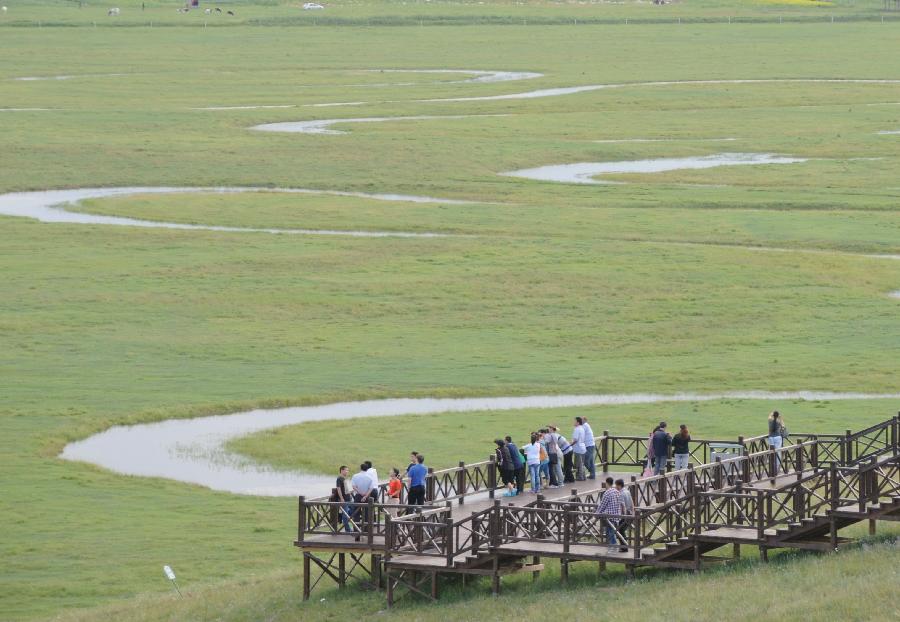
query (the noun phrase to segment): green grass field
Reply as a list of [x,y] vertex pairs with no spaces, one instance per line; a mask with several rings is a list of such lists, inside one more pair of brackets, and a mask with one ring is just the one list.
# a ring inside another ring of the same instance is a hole
[[[427,103],[414,100],[504,94],[564,86],[682,80],[815,78],[900,80],[896,22],[880,22],[882,2],[801,3],[551,4],[338,4],[322,13],[346,24],[314,27],[296,5],[238,5],[230,28],[175,12],[176,4],[127,2],[114,28],[102,4],[14,3],[0,20],[0,109],[53,108],[0,112],[0,192],[107,186],[259,186],[423,195],[474,201],[471,205],[407,203],[322,195],[246,194],[141,195],[86,201],[79,211],[175,222],[254,227],[442,232],[456,236],[428,239],[289,236],[57,224],[0,216],[0,525],[0,619],[271,620],[369,618],[383,607],[382,596],[324,590],[325,603],[301,604],[294,500],[233,496],[165,480],[126,477],[57,458],[65,444],[117,424],[285,405],[383,397],[760,390],[897,392],[900,345],[900,261],[865,256],[900,253],[900,136],[876,133],[900,129],[900,83],[774,83],[637,86],[534,99]],[[536,592],[516,578],[498,601],[451,589],[444,609],[403,602],[396,619],[523,617],[526,606],[574,610],[574,600],[596,599],[624,620],[639,617],[651,595],[666,592],[691,620],[713,610],[735,620],[763,610],[788,619],[869,619],[897,583],[896,528],[885,527],[886,542],[830,558],[788,555],[769,568],[749,565],[696,577],[663,574],[628,586],[615,572],[595,589],[595,569],[578,569],[572,589],[557,592],[552,567]],[[413,447],[437,467],[486,458],[489,441],[501,432],[519,435],[552,417],[566,427],[577,409],[399,418],[338,425],[309,424],[239,439],[231,447],[279,468],[304,467],[326,472],[366,457],[397,467]],[[654,418],[689,423],[697,436],[761,434],[761,417],[774,406],[785,412],[792,430],[837,432],[885,419],[900,410],[896,400],[772,404],[762,400],[589,409],[595,431],[643,432]],[[700,156],[724,152],[775,153],[809,159],[804,163],[610,176],[615,185],[586,186],[528,181],[497,174],[547,164]],[[336,126],[345,136],[249,132],[254,124],[297,120],[419,115],[501,115]],[[460,83],[461,75],[364,71],[401,68],[534,71],[543,78],[494,84]],[[584,19],[716,18],[720,23],[568,25]],[[190,596],[175,602],[160,570],[171,563]],[[477,25],[489,15],[562,22],[558,25]],[[196,107],[293,104],[294,108],[205,111]],[[824,13],[848,17],[835,23],[777,23],[777,18],[821,19]],[[453,17],[457,25],[417,25],[420,14]],[[780,603],[757,600],[774,582],[782,586]],[[759,24],[721,23],[729,15],[770,20]],[[365,105],[319,108],[305,105],[358,101]],[[398,26],[362,26],[370,19],[392,19]],[[632,139],[673,139],[660,142],[596,142]],[[14,80],[69,75],[67,80]]]

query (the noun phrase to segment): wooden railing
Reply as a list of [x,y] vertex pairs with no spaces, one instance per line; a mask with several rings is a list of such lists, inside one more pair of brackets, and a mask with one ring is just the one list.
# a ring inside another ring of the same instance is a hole
[[[764,524],[768,527],[781,517],[796,517],[802,505],[806,513],[821,510],[824,497],[833,509],[854,504],[861,508],[874,499],[899,494],[900,466],[884,457],[900,456],[900,418],[895,417],[862,430],[841,435],[797,434],[781,450],[770,449],[765,436],[738,439],[743,455],[643,479],[634,474],[627,485],[637,509],[631,537],[635,542],[643,538],[652,546],[661,520],[681,534],[683,513],[678,504],[691,503],[694,510],[704,504],[687,500],[698,494],[706,495],[701,524],[726,512],[728,507],[737,512],[732,518],[746,515],[746,510],[737,511],[748,496],[756,499],[754,486],[764,488],[780,478],[779,492],[766,497],[774,512]],[[437,521],[429,511],[440,503],[464,504],[467,496],[484,493],[491,498],[498,487],[497,466],[492,455],[489,460],[435,471],[430,469],[426,481],[426,504],[415,517],[405,516],[418,508],[388,503],[384,486],[367,504],[343,504],[322,498],[309,500],[300,497],[297,543],[310,536],[343,534],[342,506],[350,505],[350,530],[371,545],[376,538],[387,537],[387,523],[397,523],[398,539],[408,524]],[[429,526],[429,533],[445,535],[449,543],[442,553],[455,555],[476,549],[489,536],[491,513],[484,511],[445,526]],[[596,438],[598,458],[605,468],[609,465],[642,466],[646,458],[646,437],[612,436],[607,432]],[[535,499],[519,516],[513,509],[509,520],[544,520],[543,515],[530,509],[563,510],[567,502],[596,507],[604,487],[600,487],[551,500]],[[726,441],[693,440],[690,453],[695,456],[710,456],[710,447]],[[524,534],[534,529],[565,526],[552,523],[548,526],[520,524]],[[797,510],[793,515],[785,509],[788,497]],[[796,476],[796,483],[784,482],[784,475]],[[823,471],[830,473],[827,483],[819,476]],[[407,499],[405,485],[400,500]]]

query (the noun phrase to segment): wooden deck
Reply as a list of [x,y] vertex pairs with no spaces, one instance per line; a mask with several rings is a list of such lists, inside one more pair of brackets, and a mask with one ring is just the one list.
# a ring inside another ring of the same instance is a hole
[[[541,573],[541,558],[560,559],[564,582],[571,563],[623,564],[630,575],[640,566],[658,566],[699,571],[703,565],[730,559],[709,554],[730,545],[731,558],[739,557],[742,545],[758,546],[763,561],[772,547],[831,551],[848,542],[837,531],[865,520],[873,533],[877,520],[900,520],[900,419],[894,417],[864,430],[837,435],[802,434],[778,451],[764,448],[761,437],[732,441],[740,450],[735,456],[644,479],[627,470],[642,466],[645,438],[604,435],[597,438],[598,479],[506,498],[498,485],[496,465],[491,461],[428,473],[425,507],[392,506],[373,500],[362,506],[352,534],[345,533],[337,520],[340,504],[300,497],[296,546],[302,550],[304,566],[304,599],[324,576],[343,588],[352,576],[372,587],[386,587],[389,607],[401,592],[437,599],[439,576],[450,575],[491,576],[492,592],[500,591],[500,577],[519,572]],[[624,525],[618,517],[595,514],[606,476],[625,480],[636,506]],[[721,441],[699,440],[690,450],[695,457],[708,456]],[[607,542],[607,525],[616,528],[616,543]]]

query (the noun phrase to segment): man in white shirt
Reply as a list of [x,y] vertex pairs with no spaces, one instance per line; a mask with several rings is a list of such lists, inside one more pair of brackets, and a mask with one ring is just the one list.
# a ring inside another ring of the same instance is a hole
[[358,504],[366,504],[372,492],[372,479],[368,472],[370,465],[369,463],[364,463],[360,465],[360,471],[351,478],[351,486],[353,493],[353,499],[354,505],[350,512],[350,517],[349,521],[357,532],[356,539],[358,542],[360,538],[359,532],[361,531],[360,522],[365,522],[367,519],[367,513],[366,509]]
[[585,481],[585,469],[584,471],[586,449],[584,437],[583,420],[581,417],[576,417],[572,437],[572,444],[574,453],[576,481]]
[[370,478],[372,483],[371,486],[371,497],[372,495],[377,503],[378,500],[378,490],[379,486],[378,475],[376,470],[373,466],[371,461],[367,461],[363,464],[367,465],[366,473]]
[[589,474],[587,478],[592,480],[596,479],[596,468],[595,464],[596,454],[596,450],[593,430],[589,424],[586,417],[582,417],[582,427],[584,434],[584,442],[586,447],[585,460],[585,466]]

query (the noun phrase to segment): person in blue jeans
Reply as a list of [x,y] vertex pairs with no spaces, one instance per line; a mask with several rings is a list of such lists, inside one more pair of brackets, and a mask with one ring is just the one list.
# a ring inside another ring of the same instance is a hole
[[600,519],[605,527],[605,531],[608,548],[608,553],[616,553],[619,549],[616,530],[622,511],[622,501],[620,491],[615,487],[609,487],[605,491],[596,509],[595,514],[600,515]]
[[348,491],[346,482],[349,476],[349,467],[343,464],[339,470],[339,475],[336,480],[332,501],[342,503],[339,507],[339,518],[344,529],[347,533],[351,532],[350,520],[351,506],[351,499]]
[[523,448],[525,452],[528,467],[530,472],[531,482],[531,492],[536,494],[540,492],[541,488],[541,478],[540,473],[541,465],[540,454],[541,450],[540,437],[537,433],[531,433],[531,442]]
[[672,444],[672,438],[666,430],[667,423],[663,421],[659,425],[652,437],[652,446],[655,462],[654,467],[654,474],[659,475],[665,473],[669,455],[670,448]]
[[584,441],[586,449],[584,460],[584,465],[588,472],[588,479],[592,480],[596,479],[596,467],[595,463],[596,453],[596,444],[594,438],[594,433],[586,417],[582,417],[582,427],[584,434]]
[[508,448],[514,466],[517,494],[523,494],[525,485],[526,473],[526,463],[524,458],[518,447],[512,441],[511,436],[505,436],[506,447]]

